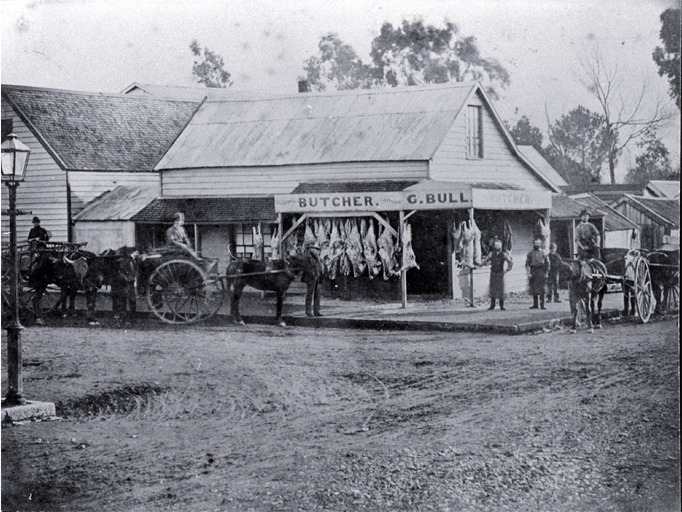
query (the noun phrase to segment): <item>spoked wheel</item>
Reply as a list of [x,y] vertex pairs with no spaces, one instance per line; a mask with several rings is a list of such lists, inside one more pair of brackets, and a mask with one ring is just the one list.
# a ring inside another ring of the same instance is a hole
[[635,267],[635,272],[634,285],[636,301],[636,307],[639,318],[644,323],[648,322],[651,316],[653,305],[653,292],[648,262],[643,258],[638,258]]
[[664,290],[665,307],[667,312],[675,311],[679,310],[679,271],[677,271],[671,279],[666,284]]
[[211,278],[196,264],[187,260],[170,260],[158,266],[151,275],[148,282],[147,295],[147,301],[150,308],[157,317],[164,322],[173,324],[194,322],[216,313],[222,304],[223,295],[221,281]]

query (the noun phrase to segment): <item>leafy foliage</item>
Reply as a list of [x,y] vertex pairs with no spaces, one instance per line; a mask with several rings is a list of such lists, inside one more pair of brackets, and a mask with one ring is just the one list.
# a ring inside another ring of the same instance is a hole
[[582,106],[578,106],[567,114],[556,120],[549,130],[550,144],[546,152],[555,168],[566,175],[572,184],[596,182],[600,182],[602,165],[608,160],[609,150],[611,146],[613,134],[606,129],[603,116],[593,112]]
[[446,21],[444,28],[438,28],[432,25],[425,26],[422,20],[417,19],[411,23],[404,19],[401,27],[394,28],[391,23],[384,23],[378,36],[373,40],[371,54],[375,67],[380,70],[381,76],[390,86],[442,83],[453,81],[459,82],[470,80],[482,81],[492,97],[497,98],[497,94],[493,85],[496,84],[504,88],[510,83],[509,74],[497,60],[482,58],[474,36],[463,37],[454,23]]
[[514,127],[507,127],[511,135],[517,145],[529,145],[534,147],[538,152],[542,153],[543,151],[542,145],[544,137],[541,130],[531,124],[529,119],[524,115],[519,119]]
[[318,45],[319,56],[312,56],[304,62],[304,69],[308,83],[312,90],[322,91],[326,89],[328,85],[338,90],[369,88],[376,84],[376,71],[362,61],[351,46],[345,43],[334,32],[322,37]]
[[649,132],[642,140],[637,143],[638,147],[644,151],[636,158],[636,167],[629,169],[625,179],[626,183],[646,183],[651,180],[665,180],[680,179],[680,166],[673,170],[669,157],[669,151],[658,137],[655,132]]
[[193,74],[199,79],[197,83],[201,83],[210,88],[226,88],[232,86],[231,75],[225,68],[225,64],[223,58],[218,54],[210,50],[206,47],[202,47],[195,39],[190,43],[190,49],[195,57],[192,70]]
[[660,32],[660,38],[664,45],[663,48],[657,46],[652,56],[659,68],[659,76],[667,76],[670,87],[670,95],[675,101],[679,110],[681,107],[681,57],[682,29],[681,10],[669,8],[664,11],[660,17],[662,24]]
[[366,64],[358,56],[354,49],[332,33],[322,37],[318,46],[318,55],[312,56],[304,62],[305,77],[312,89],[320,91],[330,87],[339,90],[391,86],[442,83],[453,81],[480,80],[493,98],[497,98],[496,87],[504,88],[510,83],[509,74],[496,59],[483,58],[480,54],[474,37],[461,37],[455,24],[446,21],[444,29],[425,24],[419,19],[411,23],[405,20],[400,27],[395,28],[389,23],[384,23],[379,34],[372,42],[371,54],[372,64]]

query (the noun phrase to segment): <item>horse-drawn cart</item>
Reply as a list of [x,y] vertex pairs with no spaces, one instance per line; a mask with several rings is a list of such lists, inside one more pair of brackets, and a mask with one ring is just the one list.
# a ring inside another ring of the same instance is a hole
[[277,324],[284,325],[282,318],[282,306],[284,295],[293,279],[288,263],[280,260],[271,261],[267,263],[257,260],[238,259],[230,263],[225,274],[221,275],[217,271],[217,259],[194,258],[188,254],[180,254],[176,252],[145,255],[140,256],[140,271],[138,275],[138,285],[146,296],[148,307],[159,320],[172,324],[182,324],[195,322],[215,315],[222,306],[225,296],[230,288],[231,313],[235,322],[243,323],[239,311],[239,300],[244,286],[249,285],[257,289],[273,291],[277,293]]
[[593,270],[594,278],[605,280],[606,288],[606,293],[622,292],[624,296],[624,309],[626,314],[635,313],[643,323],[648,323],[654,310],[673,310],[679,308],[679,248],[677,248],[677,258],[672,254],[662,251],[611,249],[604,250],[604,259],[607,272],[601,275]]

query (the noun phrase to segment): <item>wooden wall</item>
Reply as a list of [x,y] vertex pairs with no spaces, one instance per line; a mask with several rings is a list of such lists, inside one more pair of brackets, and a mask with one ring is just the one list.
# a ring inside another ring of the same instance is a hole
[[127,221],[81,221],[75,224],[74,233],[74,242],[82,243],[87,241],[86,250],[96,253],[100,253],[107,249],[117,249],[124,246],[132,247],[135,246],[135,227],[133,222]]
[[640,245],[642,249],[653,250],[657,248],[664,243],[663,236],[669,233],[664,225],[659,224],[657,220],[653,219],[639,209],[625,201],[613,207],[617,211],[639,226],[641,230],[640,237]]
[[[17,209],[32,211],[32,215],[22,215],[17,217],[17,241],[25,240],[32,226],[31,221],[33,216],[41,217],[41,226],[51,232],[53,241],[68,241],[67,194],[66,175],[27,127],[14,112],[7,102],[3,98],[2,103],[2,119],[13,119],[13,131],[21,142],[28,146],[31,150],[27,172],[25,181],[20,184],[17,190]],[[9,243],[9,216],[2,215],[2,243]],[[9,208],[7,187],[2,184],[2,208]]]
[[[435,154],[429,166],[429,175],[433,180],[475,182],[500,183],[513,184],[527,190],[549,190],[548,186],[543,183],[527,166],[523,164],[509,148],[492,115],[484,106],[483,111],[483,158],[467,158],[467,114],[465,106],[453,125],[449,133]],[[480,97],[476,95],[469,100],[469,105],[484,105]]]
[[369,162],[365,163],[343,163],[285,166],[228,168],[216,169],[190,169],[161,171],[162,197],[218,197],[261,194],[279,194],[290,193],[299,183],[317,181],[331,182],[377,180],[419,180],[427,177],[427,164],[423,162]]

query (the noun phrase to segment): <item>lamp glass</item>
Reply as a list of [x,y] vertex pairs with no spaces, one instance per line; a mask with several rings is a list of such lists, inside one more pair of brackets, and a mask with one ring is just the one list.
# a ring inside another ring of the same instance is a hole
[[27,165],[30,149],[18,140],[14,134],[10,134],[2,144],[1,171],[3,181],[23,181]]

